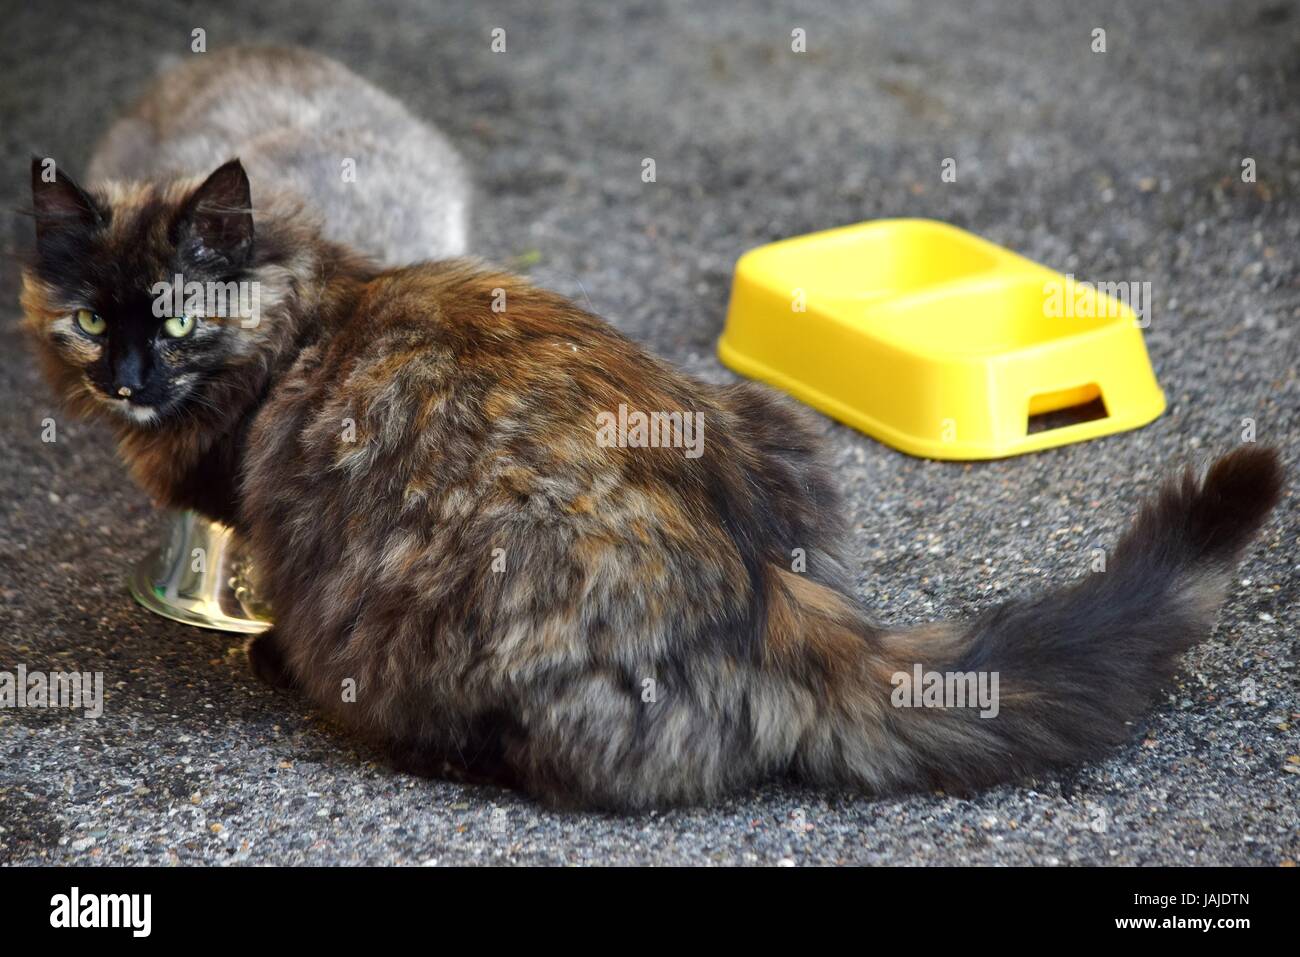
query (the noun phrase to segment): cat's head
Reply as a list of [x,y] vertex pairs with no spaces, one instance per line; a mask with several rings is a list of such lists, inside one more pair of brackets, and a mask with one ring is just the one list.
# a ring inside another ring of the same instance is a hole
[[255,232],[248,177],[238,159],[226,163],[205,178],[162,183],[108,183],[86,191],[49,162],[32,159],[32,189],[36,231],[35,256],[24,274],[23,302],[26,326],[35,336],[49,375],[72,407],[86,413],[104,409],[124,423],[146,429],[185,419],[186,413],[214,406],[227,392],[216,385],[229,369],[254,360],[268,332],[261,325],[261,288],[267,257]]

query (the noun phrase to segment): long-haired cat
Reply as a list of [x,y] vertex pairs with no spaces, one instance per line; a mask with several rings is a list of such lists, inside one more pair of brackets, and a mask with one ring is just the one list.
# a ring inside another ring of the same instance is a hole
[[[79,186],[62,173],[49,183],[32,164],[38,250],[23,279],[26,320],[53,385],[78,412],[105,417],[135,478],[159,500],[235,524],[249,539],[277,624],[249,646],[254,670],[274,684],[293,684],[329,714],[386,748],[400,767],[512,783],[553,804],[629,809],[708,801],[777,773],[876,793],[936,784],[975,787],[1094,757],[1119,742],[1175,670],[1180,653],[1209,633],[1235,564],[1279,497],[1283,475],[1274,451],[1247,445],[1216,461],[1203,478],[1175,477],[1147,505],[1112,553],[1107,570],[1035,599],[1009,601],[972,620],[889,631],[870,623],[840,559],[840,505],[803,415],[759,385],[709,386],[678,372],[568,300],[504,273],[456,260],[384,270],[321,235],[291,207],[253,191],[237,159],[202,179]],[[252,327],[220,315],[154,317],[148,290],[179,271],[189,279],[261,283],[262,319]],[[925,671],[998,674],[996,717],[972,707],[895,707],[892,698],[917,664]],[[618,411],[690,415],[705,439],[697,449],[601,437]]]
[[409,112],[400,102],[330,58],[297,47],[236,46],[170,61],[129,110],[112,124],[91,156],[88,173],[90,182],[152,180],[208,174],[215,157],[239,156],[259,197],[275,195],[279,202],[300,201],[318,218],[323,237],[350,245],[390,266],[465,254],[471,190],[463,162],[444,135]]

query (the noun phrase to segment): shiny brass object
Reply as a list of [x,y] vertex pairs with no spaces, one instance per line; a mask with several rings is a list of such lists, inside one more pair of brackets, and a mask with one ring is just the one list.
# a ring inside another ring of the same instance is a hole
[[264,631],[271,626],[269,608],[258,598],[250,558],[233,530],[192,512],[178,512],[167,515],[168,537],[165,546],[149,555],[135,567],[130,580],[131,595],[146,609],[168,618],[197,627],[248,634]]

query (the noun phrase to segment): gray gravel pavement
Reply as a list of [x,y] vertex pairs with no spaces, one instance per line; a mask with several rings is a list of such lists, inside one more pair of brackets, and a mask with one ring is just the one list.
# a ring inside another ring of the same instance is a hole
[[[1155,424],[1138,431],[1008,461],[966,465],[912,459],[825,419],[856,535],[858,590],[890,622],[967,615],[1002,597],[1086,573],[1092,547],[1111,543],[1157,475],[1237,443],[1246,417],[1297,466],[1300,185],[1300,6],[1279,1],[1088,3],[1060,0],[758,4],[726,15],[707,4],[355,3],[230,2],[204,9],[152,2],[6,4],[0,36],[0,195],[7,209],[25,204],[32,151],[81,169],[93,140],[168,52],[185,53],[192,28],[205,28],[209,48],[246,39],[301,43],[338,57],[444,127],[471,160],[481,191],[474,242],[480,252],[590,303],[623,330],[704,378],[729,380],[714,355],[736,256],[777,237],[888,215],[943,218],[1080,278],[1150,281],[1156,297],[1147,345],[1171,407]],[[932,793],[882,801],[773,784],[715,807],[633,817],[551,813],[514,794],[403,777],[323,724],[301,701],[260,687],[245,670],[237,638],[173,625],[134,606],[123,585],[127,567],[155,543],[156,518],[146,497],[127,482],[104,431],[61,419],[18,334],[15,254],[31,224],[16,220],[0,239],[0,668],[104,671],[108,701],[98,720],[54,711],[0,711],[0,863],[199,863],[1284,864],[1300,861],[1300,724],[1295,616],[1300,570],[1293,491],[1243,567],[1213,639],[1187,657],[1185,676],[1126,748],[1102,764],[968,797]],[[507,29],[507,53],[489,51],[489,30]],[[58,418],[58,442],[40,441],[44,417]],[[793,28],[807,30],[808,53],[790,52]],[[943,158],[957,160],[957,182],[939,182]],[[642,158],[656,159],[657,183],[641,182]],[[1106,29],[1107,52],[1090,51],[1093,28]],[[1257,182],[1240,181],[1244,157],[1255,159]]]

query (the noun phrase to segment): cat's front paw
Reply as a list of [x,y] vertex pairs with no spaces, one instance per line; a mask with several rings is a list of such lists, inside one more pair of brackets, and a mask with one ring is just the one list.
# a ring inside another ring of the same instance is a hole
[[278,690],[286,690],[293,687],[294,682],[288,670],[274,629],[270,629],[250,638],[245,647],[250,669],[262,682]]

